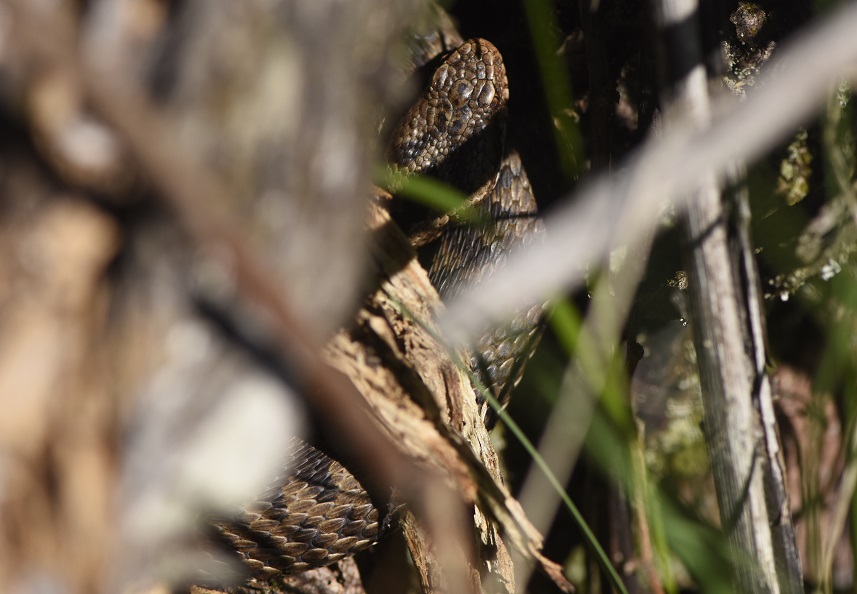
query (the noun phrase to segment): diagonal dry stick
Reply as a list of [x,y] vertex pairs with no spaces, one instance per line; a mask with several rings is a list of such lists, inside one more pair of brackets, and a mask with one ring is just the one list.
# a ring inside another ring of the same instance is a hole
[[746,102],[736,105],[733,97],[713,106],[714,120],[703,129],[680,125],[660,139],[650,138],[624,162],[618,172],[597,177],[546,216],[546,241],[512,256],[502,271],[450,304],[439,324],[445,335],[459,344],[468,344],[491,319],[499,319],[527,303],[580,286],[593,266],[605,261],[615,247],[635,244],[655,228],[663,208],[670,203],[683,210],[700,178],[712,171],[719,181],[727,177],[735,160],[753,161],[817,111],[837,77],[852,76],[857,54],[853,31],[857,30],[857,4],[846,3],[796,35],[781,48],[768,67],[769,75],[748,94]]

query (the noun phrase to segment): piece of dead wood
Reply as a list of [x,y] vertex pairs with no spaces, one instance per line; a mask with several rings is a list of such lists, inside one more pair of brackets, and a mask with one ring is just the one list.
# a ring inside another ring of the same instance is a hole
[[[368,460],[377,456],[374,487],[394,483],[425,525],[432,542],[422,548],[435,556],[433,563],[443,568],[451,590],[471,590],[479,587],[477,579],[486,567],[509,592],[514,589],[511,566],[501,533],[531,561],[540,563],[566,591],[571,588],[556,567],[540,558],[541,540],[502,484],[496,459],[464,372],[457,369],[441,346],[414,319],[429,321],[438,301],[425,276],[409,252],[407,241],[379,209],[374,211],[373,229],[387,231],[382,240],[403,247],[396,258],[376,257],[389,278],[374,295],[355,326],[335,338],[326,355],[352,378],[350,383],[318,359],[313,336],[296,317],[266,269],[254,255],[221,187],[171,136],[168,120],[127,81],[106,80],[77,50],[73,35],[42,12],[30,12],[24,3],[13,3],[16,22],[22,30],[53,31],[54,46],[21,41],[22,63],[36,73],[44,69],[61,69],[70,77],[94,110],[122,141],[140,174],[156,186],[190,246],[233,274],[235,307],[252,307],[271,328],[274,347],[300,371],[313,402]],[[353,384],[357,385],[376,431],[367,430],[352,415],[363,416]],[[374,370],[374,361],[393,361],[392,371]],[[476,540],[462,526],[475,524]],[[473,522],[461,522],[468,512],[476,516]],[[425,584],[427,591],[435,591],[433,584]]]
[[[531,563],[541,566],[564,592],[572,589],[557,566],[540,556],[541,538],[506,489],[500,472],[498,459],[483,422],[467,374],[453,362],[447,349],[433,337],[433,312],[442,305],[424,270],[421,268],[406,237],[390,220],[386,210],[372,205],[369,224],[375,236],[373,258],[381,275],[378,289],[370,296],[352,328],[340,332],[327,348],[328,360],[352,379],[379,421],[379,430],[386,433],[418,465],[425,464],[444,476],[469,507],[477,547],[475,563],[468,568],[469,575],[482,575],[511,593],[515,587],[511,559],[501,534]],[[426,592],[439,591],[444,579],[438,574],[436,552],[461,549],[463,533],[449,548],[428,541],[427,532],[416,527],[414,517],[406,519],[406,538]],[[456,534],[454,526],[444,534]]]
[[[433,475],[443,477],[445,485],[432,494],[408,497],[408,485],[396,485],[405,500],[419,499],[421,507],[416,513],[406,512],[403,524],[405,538],[425,592],[470,591],[516,591],[511,557],[503,537],[529,562],[542,568],[564,592],[574,590],[558,566],[541,556],[541,536],[535,531],[503,484],[497,457],[485,427],[466,373],[458,368],[443,345],[433,337],[433,310],[443,306],[406,237],[379,205],[371,205],[368,224],[374,236],[373,260],[376,267],[377,285],[350,327],[339,332],[327,346],[324,358],[353,381],[380,432],[418,467]],[[300,592],[310,580],[306,577],[287,577],[283,582]],[[326,579],[319,573],[315,581]],[[458,497],[447,498],[454,491]]]

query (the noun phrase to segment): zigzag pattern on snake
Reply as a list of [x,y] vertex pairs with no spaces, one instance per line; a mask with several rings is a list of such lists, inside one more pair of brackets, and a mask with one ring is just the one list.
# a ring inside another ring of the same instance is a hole
[[[509,94],[504,64],[496,47],[483,39],[467,40],[447,56],[433,74],[430,84],[398,125],[388,150],[392,165],[412,173],[429,172],[467,192],[478,209],[492,222],[485,225],[448,224],[420,248],[431,280],[444,300],[457,295],[463,286],[471,284],[502,266],[509,251],[539,238],[543,231],[530,185],[517,153],[504,147],[505,108]],[[210,519],[215,539],[229,548],[254,578],[263,580],[325,566],[373,545],[382,534],[385,520],[358,482],[343,466],[306,443],[296,441],[290,456],[289,473],[272,482],[270,487],[234,514]],[[509,325],[487,332],[471,350],[471,368],[500,402],[505,401],[538,337],[542,306],[535,306],[517,316]]]

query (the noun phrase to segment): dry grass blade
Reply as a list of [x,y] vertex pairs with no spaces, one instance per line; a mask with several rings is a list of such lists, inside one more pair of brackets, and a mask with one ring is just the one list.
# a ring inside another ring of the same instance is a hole
[[857,7],[848,3],[783,46],[771,65],[769,77],[747,94],[747,101],[737,105],[732,99],[713,107],[712,124],[700,130],[679,125],[661,139],[650,139],[633,154],[619,172],[593,180],[570,201],[547,215],[548,240],[543,244],[511,258],[505,270],[450,306],[441,321],[442,332],[464,344],[473,339],[488,322],[544,296],[581,286],[587,267],[603,263],[613,249],[621,245],[634,245],[654,228],[663,207],[670,202],[682,209],[701,176],[710,171],[719,181],[726,178],[734,160],[752,161],[809,117],[823,102],[833,81],[847,72],[857,57],[857,46],[853,42],[853,32],[857,26]]

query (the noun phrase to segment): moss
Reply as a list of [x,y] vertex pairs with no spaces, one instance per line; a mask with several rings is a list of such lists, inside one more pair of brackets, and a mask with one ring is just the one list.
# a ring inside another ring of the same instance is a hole
[[793,206],[805,198],[809,192],[810,180],[812,173],[812,156],[807,143],[808,136],[806,130],[801,130],[787,147],[786,154],[780,164],[780,170],[775,190],[778,196],[789,206]]

